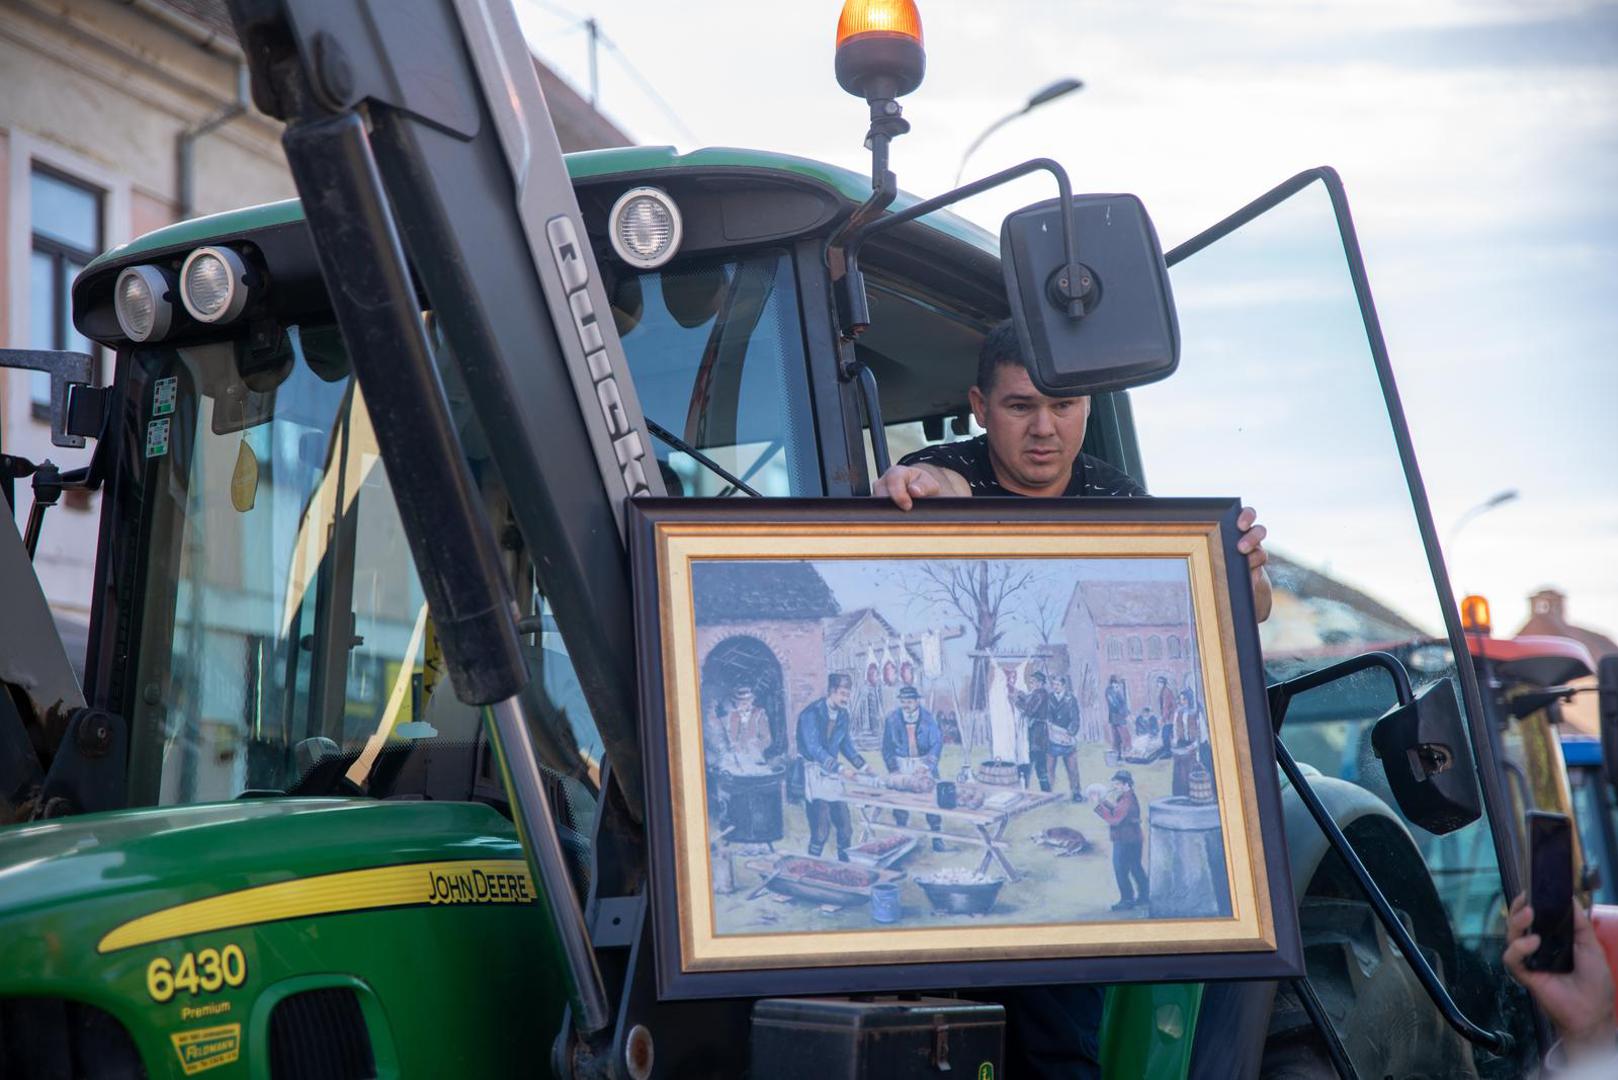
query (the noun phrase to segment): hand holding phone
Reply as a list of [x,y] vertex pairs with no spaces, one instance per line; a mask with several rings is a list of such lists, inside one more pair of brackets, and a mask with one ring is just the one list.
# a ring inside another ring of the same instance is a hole
[[1535,971],[1568,972],[1573,970],[1574,904],[1573,889],[1574,877],[1571,823],[1566,815],[1530,810],[1526,815],[1529,839],[1529,894],[1533,915],[1531,932],[1540,936],[1540,946],[1524,959],[1524,966]]

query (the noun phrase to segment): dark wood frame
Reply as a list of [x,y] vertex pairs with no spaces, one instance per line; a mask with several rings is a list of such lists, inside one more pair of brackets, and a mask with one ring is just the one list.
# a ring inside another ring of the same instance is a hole
[[979,525],[1121,524],[1217,526],[1226,567],[1246,567],[1246,558],[1236,551],[1239,501],[1231,499],[942,499],[922,501],[909,514],[877,499],[636,499],[627,508],[635,598],[642,737],[650,847],[649,887],[659,996],[664,999],[911,990],[1085,982],[1134,982],[1296,978],[1305,973],[1286,845],[1274,749],[1249,574],[1229,573],[1227,580],[1231,627],[1221,627],[1233,644],[1244,715],[1231,718],[1245,724],[1253,790],[1275,942],[1274,951],[1212,951],[1034,959],[963,960],[691,971],[683,968],[676,879],[669,742],[665,722],[665,679],[657,527],[664,524],[781,525],[839,523],[892,526],[898,531],[917,521]]

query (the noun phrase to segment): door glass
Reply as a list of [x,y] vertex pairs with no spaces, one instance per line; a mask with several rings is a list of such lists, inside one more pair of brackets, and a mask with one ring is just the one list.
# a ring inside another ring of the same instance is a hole
[[[1259,630],[1269,679],[1289,678],[1375,648],[1392,651],[1404,661],[1417,688],[1441,681],[1462,698],[1436,589],[1328,190],[1318,179],[1279,205],[1173,266],[1172,281],[1181,324],[1182,356],[1177,374],[1131,393],[1146,480],[1154,496],[1237,496],[1267,525],[1275,610]],[[1369,742],[1372,723],[1394,700],[1386,675],[1368,674],[1326,693],[1304,695],[1288,714],[1283,740],[1299,760],[1322,772],[1321,786],[1351,784],[1375,796],[1378,802],[1346,830],[1384,889],[1400,895],[1410,917],[1455,998],[1478,1024],[1511,1029],[1531,1061],[1533,1042],[1518,993],[1501,967],[1504,899],[1488,820],[1439,839],[1402,819]],[[1408,887],[1388,878],[1425,862],[1438,891]],[[1317,875],[1294,866],[1300,897]],[[1336,954],[1311,950],[1311,977],[1342,978],[1314,968],[1316,959]],[[1420,1010],[1437,1012],[1418,994]],[[1291,799],[1287,812],[1306,813]]]

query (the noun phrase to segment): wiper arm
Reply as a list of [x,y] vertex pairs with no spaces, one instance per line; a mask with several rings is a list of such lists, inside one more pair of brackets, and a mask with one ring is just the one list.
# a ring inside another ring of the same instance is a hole
[[754,497],[763,497],[754,489],[706,455],[647,416],[646,423],[650,433],[667,444],[672,448],[686,454],[729,483],[734,490],[741,490]]

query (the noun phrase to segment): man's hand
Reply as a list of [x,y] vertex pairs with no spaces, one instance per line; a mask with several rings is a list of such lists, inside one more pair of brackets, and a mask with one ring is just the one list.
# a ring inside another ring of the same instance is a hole
[[874,483],[872,496],[890,498],[897,507],[907,511],[912,508],[914,499],[944,496],[970,496],[970,489],[963,478],[953,471],[924,464],[911,466],[894,464]]
[[1268,534],[1266,528],[1257,523],[1257,511],[1251,507],[1244,507],[1239,514],[1236,525],[1241,535],[1236,549],[1246,556],[1250,570],[1257,622],[1263,622],[1270,616],[1273,602],[1272,586],[1264,567],[1268,560],[1268,554],[1261,545]]
[[1533,913],[1522,893],[1512,902],[1506,927],[1508,944],[1502,959],[1513,977],[1529,991],[1563,1038],[1570,1065],[1586,1055],[1612,1052],[1615,1044],[1613,979],[1589,917],[1578,901],[1574,901],[1573,971],[1564,973],[1529,970],[1524,961],[1540,947],[1540,936],[1531,932]]

